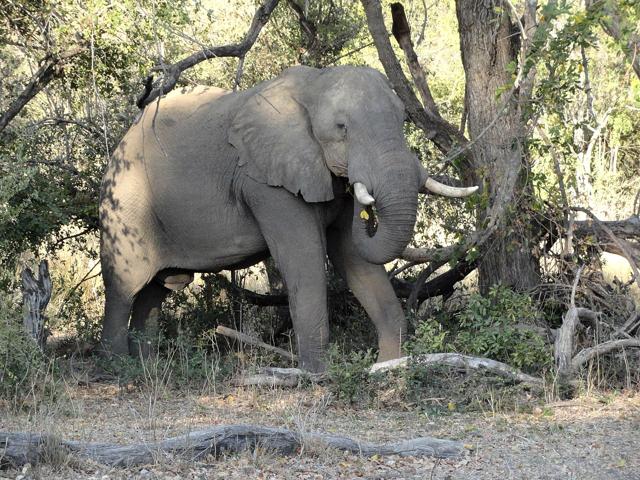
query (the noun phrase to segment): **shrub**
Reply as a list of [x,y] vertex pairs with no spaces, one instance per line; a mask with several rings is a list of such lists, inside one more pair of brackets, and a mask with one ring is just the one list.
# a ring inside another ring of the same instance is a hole
[[348,354],[342,352],[336,344],[333,344],[329,350],[329,365],[327,371],[333,393],[340,399],[352,403],[357,400],[370,397],[372,390],[370,380],[370,375],[368,371],[375,361],[375,355],[371,349],[364,352],[353,351]]
[[[494,286],[485,298],[478,294],[472,295],[468,305],[457,317],[459,321],[459,329],[453,343],[458,352],[488,357],[529,371],[542,369],[551,364],[551,351],[540,334],[526,328],[526,326],[536,324],[537,313],[528,295],[515,292],[502,286]],[[519,324],[525,328],[520,328]]]
[[15,304],[7,293],[0,292],[0,397],[10,402],[16,407],[28,395],[37,390],[41,390],[47,386],[41,381],[48,372],[46,359],[38,347],[35,341],[27,336],[23,329],[19,308]]
[[450,347],[446,341],[446,338],[448,333],[436,319],[430,318],[420,322],[417,326],[413,337],[404,344],[404,349],[408,355],[416,355],[442,352],[447,351]]
[[424,320],[418,324],[414,335],[404,346],[407,353],[414,355],[452,351],[494,359],[528,371],[539,371],[550,365],[552,360],[551,350],[541,335],[525,327],[535,324],[538,314],[529,297],[501,286],[496,286],[485,296],[475,294],[471,296],[466,307],[454,317],[455,321],[448,330],[436,319],[432,318]]

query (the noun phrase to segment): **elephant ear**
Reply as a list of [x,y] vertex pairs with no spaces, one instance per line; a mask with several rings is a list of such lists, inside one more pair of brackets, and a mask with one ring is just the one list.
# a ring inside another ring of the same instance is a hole
[[301,194],[306,202],[321,202],[334,199],[331,174],[325,162],[321,147],[313,136],[309,116],[305,107],[292,96],[300,87],[300,79],[285,75],[269,83],[267,87],[259,90],[247,99],[244,105],[233,119],[229,133],[229,142],[239,150],[239,165],[244,166],[248,175],[256,181],[273,186],[280,186],[296,195]]

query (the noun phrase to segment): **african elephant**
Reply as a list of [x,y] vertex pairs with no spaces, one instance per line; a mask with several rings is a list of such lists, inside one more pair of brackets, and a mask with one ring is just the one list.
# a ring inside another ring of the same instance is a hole
[[[327,255],[372,319],[379,337],[379,361],[398,357],[407,322],[382,265],[401,254],[413,235],[418,195],[428,178],[422,166],[406,145],[403,133],[404,107],[383,75],[370,68],[344,66],[324,69],[291,67],[276,78],[239,93],[204,86],[172,93],[146,107],[114,153],[103,180],[100,203],[102,272],[105,286],[105,314],[102,332],[102,348],[109,353],[123,354],[128,351],[128,329],[144,331],[146,322],[154,319],[168,291],[185,287],[193,278],[193,272],[212,272],[249,266],[272,255],[286,282],[301,366],[313,372],[324,369],[323,356],[329,340],[325,270]],[[474,189],[453,189],[429,179],[427,188],[452,196],[464,196]]]

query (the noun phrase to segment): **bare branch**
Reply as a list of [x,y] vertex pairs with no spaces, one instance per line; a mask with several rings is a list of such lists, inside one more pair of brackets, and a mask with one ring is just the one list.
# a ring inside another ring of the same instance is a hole
[[629,339],[623,339],[604,342],[595,346],[581,350],[571,361],[571,365],[572,369],[576,370],[590,360],[599,355],[603,355],[617,349],[631,347],[640,348],[640,339],[631,338]]
[[633,254],[628,250],[624,244],[613,232],[606,224],[599,219],[588,209],[579,207],[572,207],[572,210],[586,213],[593,221],[597,223],[600,228],[605,231],[612,241],[620,250],[629,263],[632,269],[637,284],[640,288],[640,273]]
[[256,346],[275,353],[289,360],[293,361],[297,360],[297,356],[285,350],[268,344],[256,338],[233,329],[220,325],[215,330],[216,334],[220,334],[234,339],[246,344]]
[[369,372],[387,371],[405,367],[411,362],[421,366],[434,365],[445,365],[455,367],[468,369],[485,370],[509,379],[539,387],[545,384],[543,380],[526,374],[515,368],[501,362],[486,358],[480,357],[474,357],[457,353],[435,353],[433,354],[424,354],[413,357],[404,357],[374,364],[371,368]]
[[384,24],[384,18],[379,0],[361,0],[365,10],[369,30],[377,48],[379,58],[389,79],[398,95],[403,102],[410,118],[418,127],[422,129],[428,139],[432,140],[439,150],[447,154],[457,145],[467,144],[467,140],[460,133],[457,128],[451,125],[440,117],[431,117],[425,110],[412,89],[393,50],[389,38],[389,34]]
[[425,110],[430,117],[441,117],[430,90],[426,77],[413,47],[411,39],[411,30],[405,14],[404,8],[401,3],[391,3],[392,21],[392,32],[394,37],[403,50],[412,76],[416,86],[421,96]]
[[61,75],[64,65],[69,62],[72,58],[78,55],[84,51],[84,47],[76,47],[58,54],[50,54],[41,60],[41,65],[31,79],[25,88],[15,100],[10,104],[8,108],[0,117],[0,132],[2,132],[6,127],[37,94],[43,89],[53,80]]
[[146,97],[138,98],[137,105],[142,108],[151,103],[157,98],[169,92],[174,88],[178,81],[182,72],[204,61],[212,58],[229,57],[235,57],[242,58],[251,49],[257,38],[261,30],[267,23],[271,14],[280,1],[278,0],[265,0],[257,10],[254,16],[250,27],[242,41],[238,43],[205,48],[175,63],[164,68],[166,73],[159,86],[152,89]]

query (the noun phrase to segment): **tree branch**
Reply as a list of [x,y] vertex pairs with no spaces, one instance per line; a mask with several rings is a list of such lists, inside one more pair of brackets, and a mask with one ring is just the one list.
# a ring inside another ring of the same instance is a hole
[[438,116],[430,116],[417,98],[408,81],[394,52],[389,39],[389,34],[384,24],[384,18],[379,0],[361,0],[366,14],[368,27],[377,49],[379,58],[389,79],[398,95],[403,102],[410,118],[425,134],[428,139],[432,140],[439,150],[446,154],[450,152],[454,146],[466,144],[467,140],[457,129]]
[[481,357],[474,357],[457,353],[434,353],[432,354],[424,354],[413,357],[404,357],[374,364],[370,369],[370,373],[381,371],[387,371],[405,367],[411,362],[417,365],[423,366],[436,365],[444,365],[466,369],[487,370],[493,373],[512,380],[528,384],[539,388],[545,384],[542,379],[528,375],[513,367],[504,363],[490,359]]
[[40,61],[41,65],[31,79],[25,88],[15,100],[10,104],[8,108],[0,117],[0,132],[2,132],[7,126],[35,96],[53,80],[61,75],[63,71],[63,66],[76,56],[83,52],[84,48],[80,47],[76,47],[58,54],[49,54]]
[[620,250],[629,263],[634,275],[636,283],[640,288],[640,273],[633,254],[628,250],[623,242],[619,239],[616,236],[613,232],[605,223],[600,220],[588,209],[579,207],[572,207],[572,211],[579,211],[585,213],[608,235],[611,240]]
[[246,344],[256,346],[275,353],[289,360],[293,361],[297,360],[297,356],[290,352],[266,343],[256,338],[225,326],[219,325],[215,331],[216,334],[220,334],[234,339]]
[[[623,45],[625,53],[636,75],[640,80],[640,36],[634,32],[634,25],[628,25],[628,21],[624,19],[620,12],[616,7],[617,2],[604,0],[585,0],[587,12],[599,10],[604,14],[601,19],[600,23],[604,31],[617,42]],[[633,32],[625,38],[625,31]]]
[[178,62],[163,68],[165,75],[160,84],[147,93],[147,89],[145,89],[146,97],[144,94],[139,97],[136,103],[140,109],[151,103],[159,97],[169,92],[174,88],[178,81],[182,72],[204,61],[212,58],[227,57],[235,57],[242,58],[251,49],[257,38],[261,30],[267,23],[271,14],[280,1],[278,0],[265,0],[257,10],[254,16],[250,27],[242,41],[238,43],[205,48],[183,59]]
[[426,77],[413,47],[411,39],[411,31],[402,3],[391,3],[392,21],[392,34],[404,52],[410,71],[416,86],[421,96],[425,110],[430,117],[436,118],[441,117],[438,109],[430,90]]
[[607,341],[592,347],[581,350],[578,354],[575,355],[571,361],[571,365],[572,369],[576,370],[594,357],[608,353],[616,349],[629,347],[640,348],[640,339],[629,338],[631,339],[626,339]]

